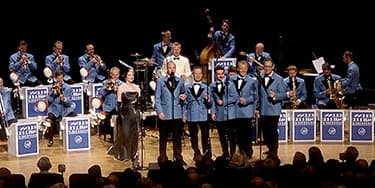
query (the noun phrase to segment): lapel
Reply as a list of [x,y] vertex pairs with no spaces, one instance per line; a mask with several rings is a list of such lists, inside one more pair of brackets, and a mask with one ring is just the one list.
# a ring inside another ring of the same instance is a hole
[[199,87],[197,94],[196,92],[195,94],[194,85],[193,83],[189,89],[193,96],[196,100],[197,101],[199,102],[198,98],[202,93],[204,89],[203,86],[202,88],[200,84]]
[[246,85],[247,82],[246,79],[243,79],[242,83],[241,84],[239,88],[238,86],[240,78],[238,76],[237,79],[235,83],[236,87],[236,89],[239,95],[240,95],[240,93],[245,85]]

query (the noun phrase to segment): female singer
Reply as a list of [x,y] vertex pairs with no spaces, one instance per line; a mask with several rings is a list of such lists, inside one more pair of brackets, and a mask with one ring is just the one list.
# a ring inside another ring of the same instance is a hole
[[139,98],[141,91],[139,85],[133,83],[134,79],[135,72],[132,68],[126,73],[125,84],[120,85],[117,91],[117,100],[119,115],[119,122],[117,128],[117,136],[115,140],[113,149],[112,153],[116,159],[123,161],[124,160],[131,160],[134,168],[138,168],[138,157],[137,153],[138,149],[138,132],[140,128],[139,102]]

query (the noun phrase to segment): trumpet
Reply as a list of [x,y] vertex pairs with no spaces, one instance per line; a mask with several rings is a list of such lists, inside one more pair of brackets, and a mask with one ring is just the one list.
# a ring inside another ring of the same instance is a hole
[[19,61],[24,69],[27,69],[28,68],[29,60],[26,54],[22,54],[20,57]]
[[63,66],[64,64],[64,59],[61,54],[56,54],[54,61],[54,62],[60,66]]
[[59,84],[54,84],[51,88],[51,94],[54,95],[59,95],[63,94],[62,86]]
[[99,66],[103,66],[105,64],[99,55],[93,54],[94,55],[90,55],[90,60],[94,62],[95,64],[96,62]]

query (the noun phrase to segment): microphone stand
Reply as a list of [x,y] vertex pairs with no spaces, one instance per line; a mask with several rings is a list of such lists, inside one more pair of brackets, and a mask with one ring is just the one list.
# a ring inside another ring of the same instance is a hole
[[256,76],[258,80],[258,98],[259,96],[258,105],[258,113],[259,119],[257,116],[256,119],[256,125],[258,129],[259,143],[259,156],[261,161],[262,159],[262,130],[259,124],[260,119],[261,97],[262,81],[262,77],[260,72],[258,70],[258,74]]

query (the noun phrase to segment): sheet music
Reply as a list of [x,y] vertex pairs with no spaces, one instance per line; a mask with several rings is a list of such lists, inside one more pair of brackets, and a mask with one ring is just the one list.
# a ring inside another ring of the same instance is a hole
[[323,72],[322,67],[322,66],[325,62],[323,57],[320,57],[320,58],[313,60],[312,61],[312,62],[317,73],[319,73],[319,74]]

